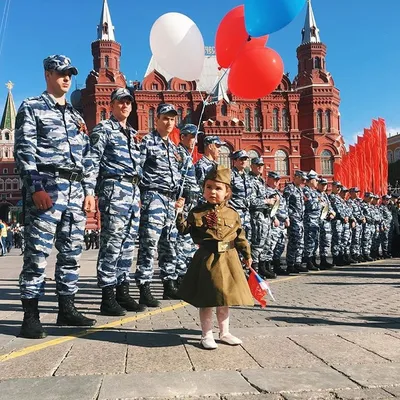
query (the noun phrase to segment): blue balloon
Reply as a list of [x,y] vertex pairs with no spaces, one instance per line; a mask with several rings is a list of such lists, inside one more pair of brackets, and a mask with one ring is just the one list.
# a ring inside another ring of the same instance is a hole
[[245,0],[244,7],[246,29],[250,36],[257,37],[273,33],[281,29],[290,23],[302,10],[307,0]]

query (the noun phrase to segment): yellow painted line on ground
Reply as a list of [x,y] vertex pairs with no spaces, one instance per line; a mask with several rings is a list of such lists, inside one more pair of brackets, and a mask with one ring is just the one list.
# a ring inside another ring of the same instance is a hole
[[113,328],[146,318],[152,316],[172,311],[186,306],[189,303],[181,302],[177,304],[152,311],[121,319],[102,325],[78,332],[74,334],[47,341],[39,344],[23,348],[23,349],[11,352],[0,356],[0,362],[2,362],[20,357],[54,346],[83,337],[85,337],[108,329]]

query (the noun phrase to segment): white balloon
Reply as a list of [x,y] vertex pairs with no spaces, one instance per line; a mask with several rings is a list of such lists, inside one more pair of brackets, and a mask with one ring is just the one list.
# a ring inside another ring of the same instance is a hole
[[152,27],[150,34],[150,46],[154,57],[161,67],[173,76],[184,80],[191,81],[199,79],[203,68],[205,55],[204,42],[202,35],[196,24],[191,19],[184,15],[179,13],[172,12],[163,15],[156,20]]

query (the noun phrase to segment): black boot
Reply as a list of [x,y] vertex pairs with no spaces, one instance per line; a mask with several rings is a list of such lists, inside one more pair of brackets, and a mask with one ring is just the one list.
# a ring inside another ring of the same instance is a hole
[[260,261],[258,265],[259,272],[258,270],[259,275],[265,279],[274,279],[276,278],[276,274],[271,270],[271,267],[270,262],[264,261]]
[[365,255],[364,256],[365,261],[370,262],[374,261],[370,256],[369,254]]
[[161,303],[153,297],[150,287],[150,282],[146,282],[146,283],[139,285],[140,294],[139,303],[147,306],[148,307],[160,307]]
[[114,286],[107,286],[102,288],[102,300],[100,308],[101,314],[111,316],[121,316],[126,315],[126,309],[124,308],[117,302],[114,290]]
[[351,254],[349,257],[349,260],[350,264],[355,264],[359,262],[357,261],[355,255],[354,258]]
[[325,270],[333,268],[334,265],[328,262],[326,256],[321,256],[320,266],[318,267],[322,270]]
[[38,339],[45,338],[47,335],[46,331],[44,330],[40,321],[39,313],[38,308],[38,298],[34,299],[21,299],[22,303],[24,312],[24,316],[21,328],[20,335],[22,337],[32,339]]
[[338,256],[334,256],[334,264],[337,266],[344,266],[345,264],[343,260],[343,255],[339,254]]
[[176,281],[176,287],[178,291],[180,287],[184,278],[184,276],[178,276],[177,280]]
[[350,256],[346,254],[344,255],[343,256],[343,262],[345,265],[349,265],[351,264],[350,260]]
[[164,291],[163,294],[163,300],[175,300],[179,299],[178,292],[178,291],[175,285],[175,281],[173,280],[167,280],[163,282]]
[[312,263],[312,258],[307,258],[306,264],[306,268],[310,271],[319,271],[319,268],[315,266],[313,262]]
[[361,263],[364,263],[366,261],[363,255],[360,254],[358,257],[358,261]]
[[319,268],[319,266],[316,260],[316,256],[313,256],[312,259],[312,261],[315,267]]
[[281,267],[281,264],[279,259],[275,260],[273,260],[272,263],[274,271],[277,275],[289,275],[289,272]]
[[290,274],[296,274],[299,272],[294,268],[296,267],[292,264],[288,264],[287,267],[287,272]]
[[302,264],[295,264],[294,267],[296,271],[300,273],[301,272],[308,272],[308,268],[302,266]]
[[57,320],[57,325],[76,326],[92,326],[96,323],[96,319],[91,319],[86,317],[77,310],[74,304],[75,295],[58,295],[59,310]]
[[126,310],[129,311],[140,312],[144,311],[146,307],[142,304],[138,304],[129,294],[129,282],[123,282],[122,284],[117,286],[116,289],[116,300],[118,304]]

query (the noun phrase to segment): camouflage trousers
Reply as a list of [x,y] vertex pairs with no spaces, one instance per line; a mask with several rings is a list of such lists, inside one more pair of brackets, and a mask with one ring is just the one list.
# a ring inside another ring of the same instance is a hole
[[304,227],[303,222],[304,221],[292,218],[290,220],[290,226],[288,229],[288,234],[287,257],[286,255],[288,265],[300,264],[302,263],[302,259],[304,248]]
[[380,229],[379,224],[375,224],[373,227],[372,241],[371,248],[371,252],[376,253],[379,251],[381,239],[380,241]]
[[266,261],[280,260],[285,248],[286,242],[286,238],[287,234],[286,229],[282,222],[279,227],[271,226],[269,237],[266,244]]
[[270,232],[271,222],[270,218],[266,217],[262,211],[256,211],[251,213],[251,230],[252,234],[251,241],[251,252],[253,261],[257,263],[264,260],[266,257],[265,251],[268,238]]
[[357,257],[361,255],[361,249],[362,229],[362,225],[358,224],[353,228],[352,227],[351,245],[350,250],[351,256],[355,256]]
[[49,175],[45,175],[44,188],[51,198],[54,206],[46,211],[38,210],[33,204],[30,193],[24,196],[25,208],[25,228],[24,233],[25,247],[22,271],[19,279],[21,298],[25,299],[38,298],[44,294],[46,260],[51,252],[54,243],[58,251],[55,271],[56,291],[58,295],[74,295],[78,290],[77,282],[79,277],[79,260],[81,255],[85,223],[85,216],[82,210],[84,195],[80,182],[72,182],[59,178],[55,178]]
[[351,228],[349,223],[343,223],[342,240],[342,251],[344,255],[350,255],[351,245],[351,235],[352,233]]
[[[187,269],[198,247],[193,241],[190,234],[183,235],[178,232],[176,243],[176,270],[177,276],[182,277],[186,274]],[[189,211],[196,205],[192,204],[193,205],[185,205],[183,212],[184,217],[187,218]]]
[[320,221],[320,228],[319,249],[320,254],[321,258],[322,256],[327,257],[329,254],[331,248],[332,236],[332,231],[331,222],[327,220],[324,220]]
[[370,254],[371,250],[372,243],[372,239],[374,232],[374,226],[373,224],[365,223],[367,224],[363,224],[362,237],[361,245],[362,249],[362,253],[366,256]]
[[307,258],[311,258],[316,255],[317,250],[319,245],[320,227],[319,222],[320,222],[320,218],[316,219],[309,219],[304,222],[304,256]]
[[332,241],[331,248],[332,256],[333,256],[337,257],[339,254],[343,254],[343,245],[342,241],[343,229],[343,223],[339,220],[333,220],[332,223]]
[[139,247],[137,259],[137,267],[135,277],[137,284],[141,284],[152,281],[154,272],[154,262],[157,251],[160,271],[160,276],[163,281],[177,279],[176,266],[176,247],[177,231],[175,223],[175,200],[155,191],[144,191],[141,196],[141,213],[139,229]]
[[390,250],[389,245],[391,238],[391,230],[390,228],[386,228],[380,232],[380,244],[382,248],[383,253],[386,254],[390,253]]
[[120,182],[115,180],[107,179],[100,185],[99,202],[99,208],[101,215],[101,224],[100,247],[97,264],[97,281],[100,288],[119,285],[130,280],[129,276],[132,263],[135,244],[139,226],[140,209],[139,205],[140,199],[140,193],[138,187],[126,182]]
[[238,209],[235,211],[237,211],[240,217],[242,226],[245,232],[246,237],[251,245],[252,233],[251,218],[250,213],[248,209]]

